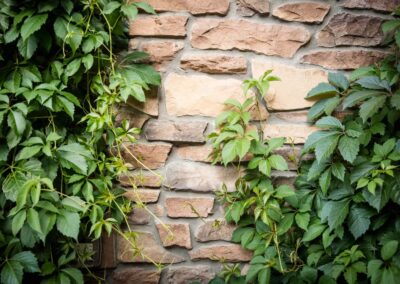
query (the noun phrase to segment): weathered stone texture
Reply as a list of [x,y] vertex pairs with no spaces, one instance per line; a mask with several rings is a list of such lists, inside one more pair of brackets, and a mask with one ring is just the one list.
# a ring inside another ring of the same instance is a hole
[[[240,101],[244,101],[243,91],[241,87],[242,81],[235,79],[219,79],[205,75],[183,75],[172,73],[169,74],[164,82],[167,111],[169,115],[179,116],[192,115],[197,115],[215,117],[219,115],[223,111],[227,109],[224,103],[228,98],[236,99]],[[261,119],[265,119],[268,115],[264,107],[260,107]],[[252,113],[252,119],[259,119],[260,117],[254,106]]]
[[247,63],[245,58],[241,56],[235,56],[212,54],[205,55],[191,54],[184,54],[181,59],[181,67],[184,69],[190,69],[206,73],[215,74],[219,74],[223,73],[226,74],[245,73],[247,69]]
[[199,242],[205,242],[218,240],[229,241],[232,239],[232,235],[237,226],[230,224],[228,224],[225,220],[217,219],[214,220],[208,220],[200,225],[197,230],[195,235],[195,239]]
[[114,112],[116,116],[115,121],[116,125],[120,126],[123,120],[127,120],[130,124],[131,127],[136,127],[141,128],[150,117],[149,115],[139,112],[131,107],[124,105],[125,106],[120,106],[116,108]]
[[149,189],[145,189],[139,188],[140,189],[135,189],[127,190],[124,194],[125,197],[137,203],[153,203],[157,202],[160,194],[160,190]]
[[325,3],[305,2],[298,2],[294,3],[286,3],[281,5],[274,10],[273,13],[274,16],[283,20],[290,21],[302,22],[311,23],[319,23],[323,21],[325,17],[328,13],[330,9],[330,5]]
[[210,197],[199,198],[171,197],[167,197],[165,203],[168,216],[174,218],[185,217],[189,218],[206,217],[211,213],[213,208],[214,202],[214,198]]
[[347,13],[340,13],[335,15],[323,29],[317,34],[318,46],[329,47],[349,45],[360,46],[377,46],[382,42],[383,34],[381,30],[382,18],[363,15],[355,15]]
[[237,13],[242,16],[252,16],[257,13],[258,14],[265,15],[269,13],[270,9],[269,0],[236,0],[237,8]]
[[140,102],[133,98],[134,97],[129,97],[126,103],[126,104],[134,109],[138,110],[143,113],[153,116],[158,116],[159,112],[158,88],[154,87],[148,91],[147,90],[145,94],[146,96],[146,101],[144,102]]
[[139,17],[134,21],[130,23],[130,28],[129,32],[131,36],[167,36],[182,37],[186,36],[186,24],[188,20],[188,16],[179,16],[175,15],[171,16],[163,15],[165,16],[145,16]]
[[[156,11],[163,12],[171,11],[172,12],[183,12],[187,11],[194,15],[205,14],[217,14],[224,15],[228,12],[229,8],[229,0],[203,0],[199,1],[187,0],[147,0],[146,2],[150,4]],[[142,2],[142,0],[134,0],[137,2]]]
[[111,282],[113,284],[126,284],[130,283],[145,284],[158,284],[160,280],[161,271],[156,269],[148,269],[137,267],[130,267],[116,270],[112,273]]
[[356,69],[360,67],[367,66],[371,65],[383,59],[387,54],[386,52],[371,50],[330,50],[326,51],[321,51],[313,52],[306,54],[301,58],[301,62],[309,64],[319,65],[327,69],[346,70]]
[[119,237],[118,242],[118,257],[119,261],[128,263],[132,262],[137,263],[179,263],[185,260],[180,256],[172,253],[163,248],[154,238],[153,234],[146,232],[137,232],[137,237],[135,243],[139,251],[139,252],[134,249],[128,241],[121,237]]
[[272,74],[279,77],[282,81],[274,82],[272,83],[270,89],[266,95],[265,98],[267,102],[267,107],[272,110],[289,110],[300,109],[312,106],[313,102],[308,101],[304,99],[309,91],[319,83],[322,82],[327,81],[327,74],[322,70],[315,68],[299,68],[281,64],[254,59],[252,62],[252,69],[253,77],[257,78],[263,74],[267,70],[272,69],[273,73]]
[[144,132],[146,137],[149,141],[158,141],[179,142],[196,143],[200,143],[205,142],[204,132],[207,126],[207,122],[188,120],[171,121],[169,120],[151,120],[146,124]]
[[119,182],[120,182],[122,186],[128,187],[132,187],[134,185],[138,187],[146,187],[157,188],[161,186],[162,178],[160,175],[149,171],[137,171],[124,175],[120,176],[119,178]]
[[399,4],[400,6],[400,0],[346,0],[340,5],[346,8],[363,9],[372,9],[377,11],[388,12],[392,12]]
[[166,71],[168,65],[175,57],[178,52],[183,49],[184,43],[180,41],[151,41],[149,42],[145,42],[138,44],[137,49],[141,50],[149,54],[149,62],[152,63],[156,70],[161,72]]
[[205,49],[216,49],[229,50],[236,49],[244,51],[252,51],[267,55],[274,55],[287,58],[292,57],[301,46],[308,42],[310,38],[310,34],[305,28],[275,24],[261,24],[256,22],[238,19],[223,19],[225,20],[203,18],[196,20],[192,28],[192,36],[191,43],[194,48]]
[[313,132],[319,130],[316,127],[304,124],[268,124],[264,129],[264,137],[267,139],[281,137],[287,137],[286,143],[289,144],[293,143],[296,144],[300,144],[304,143],[309,135]]
[[205,265],[197,265],[193,266],[188,266],[172,267],[168,269],[167,279],[169,284],[184,284],[193,283],[204,284],[208,284],[210,280],[214,278],[215,274],[212,272],[210,267]]
[[203,246],[193,250],[189,252],[191,260],[195,260],[208,259],[217,261],[220,260],[224,260],[228,262],[239,262],[250,261],[252,257],[252,252],[244,249],[238,244],[228,244],[224,245],[217,245]]
[[164,143],[123,143],[120,148],[122,156],[125,162],[130,164],[134,168],[139,168],[156,169],[164,166],[172,147],[172,145]]
[[178,161],[168,164],[166,171],[166,179],[164,185],[177,190],[191,190],[199,192],[210,192],[218,190],[224,182],[230,192],[235,189],[234,185],[239,173],[235,168],[227,168],[220,166],[214,166],[197,163]]
[[209,155],[211,154],[212,150],[212,146],[210,145],[203,145],[199,146],[184,146],[176,148],[175,151],[180,159],[192,161],[207,162],[211,162],[211,159]]
[[160,236],[161,241],[164,247],[168,247],[175,246],[191,249],[192,247],[191,241],[190,228],[188,223],[172,224],[160,224],[162,223],[156,225]]

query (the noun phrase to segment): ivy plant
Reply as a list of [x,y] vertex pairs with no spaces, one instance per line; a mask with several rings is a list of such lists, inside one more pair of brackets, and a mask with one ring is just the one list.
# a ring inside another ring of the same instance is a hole
[[102,233],[121,232],[120,227],[130,209],[130,202],[123,196],[124,190],[114,184],[116,179],[126,168],[118,150],[122,141],[135,141],[135,135],[141,131],[124,120],[120,126],[115,125],[116,108],[130,97],[142,103],[145,99],[145,91],[160,82],[159,74],[141,61],[147,55],[140,52],[127,52],[127,19],[134,20],[139,9],[154,14],[151,7],[143,3],[130,3],[124,0],[72,0],[26,1],[2,0],[0,6],[0,263],[0,283],[9,284],[26,282],[39,283],[84,283],[83,272],[76,267],[83,267],[87,258],[79,252],[79,243],[99,239]]
[[[286,186],[276,186],[271,178],[273,170],[285,170],[286,166],[282,158],[278,158],[273,151],[284,143],[283,139],[264,140],[260,127],[256,134],[250,120],[248,105],[235,103],[233,110],[217,118],[218,131],[211,135],[215,161],[243,167],[244,175],[236,181],[236,192],[228,192],[224,186],[218,195],[225,207],[227,220],[238,224],[231,240],[254,252],[246,277],[237,279],[233,282],[225,277],[226,273],[214,279],[212,283],[333,283],[397,283],[400,278],[400,219],[398,215],[400,207],[400,103],[399,79],[400,20],[396,19],[384,23],[383,29],[394,52],[376,65],[358,69],[347,77],[341,73],[330,73],[326,83],[321,83],[310,91],[305,99],[316,101],[308,113],[309,119],[319,130],[311,134],[304,145],[303,155],[313,155],[313,159],[303,159],[300,164],[294,190]],[[259,87],[266,77],[252,81],[259,98],[266,90]],[[400,9],[393,14],[400,17]]]

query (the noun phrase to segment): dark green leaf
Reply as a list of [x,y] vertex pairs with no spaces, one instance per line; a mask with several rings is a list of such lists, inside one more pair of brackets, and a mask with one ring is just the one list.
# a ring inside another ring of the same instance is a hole
[[382,259],[386,261],[392,258],[396,253],[398,249],[398,246],[399,244],[397,240],[391,240],[393,241],[388,241],[388,242],[384,244],[381,250],[381,255]]
[[349,222],[348,220],[349,229],[353,235],[355,239],[357,239],[365,233],[368,229],[370,225],[370,219],[373,215],[374,214],[373,210],[370,209],[359,205],[356,205],[351,208],[349,216]]
[[40,14],[30,17],[28,17],[24,22],[21,28],[21,36],[24,41],[26,41],[31,35],[37,31],[43,26],[46,21],[48,17],[48,14]]
[[328,77],[328,81],[333,85],[339,88],[344,91],[345,90],[347,90],[349,86],[349,83],[346,77],[343,73],[329,73]]
[[23,273],[23,266],[17,261],[11,260],[7,260],[9,261],[6,261],[1,271],[1,282],[4,284],[18,284],[22,283]]
[[313,100],[317,100],[325,98],[329,98],[334,96],[338,94],[339,93],[337,89],[333,86],[327,83],[321,83],[315,87],[307,94],[306,99]]
[[28,272],[32,273],[35,272],[40,272],[37,259],[33,253],[29,251],[25,251],[21,252],[16,254],[17,255],[12,256],[11,260],[14,260],[20,262],[24,268],[25,271]]
[[344,136],[340,138],[340,139],[338,148],[343,158],[347,161],[351,163],[353,163],[357,156],[359,151],[360,144],[357,138],[353,138],[346,136]]
[[57,219],[56,225],[59,232],[68,237],[75,238],[73,239],[77,240],[79,232],[80,222],[80,218],[78,213],[73,212],[66,210],[60,210],[60,214]]

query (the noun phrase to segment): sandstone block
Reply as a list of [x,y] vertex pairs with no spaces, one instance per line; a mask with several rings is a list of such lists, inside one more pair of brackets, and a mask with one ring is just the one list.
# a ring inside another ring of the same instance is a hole
[[212,151],[212,146],[210,145],[202,145],[200,146],[184,146],[176,148],[175,151],[180,159],[192,161],[205,162],[211,162],[211,160],[209,156]]
[[[186,0],[147,0],[146,2],[150,4],[156,11],[163,12],[169,12],[167,11],[176,12],[188,12],[194,15],[205,14],[217,14],[224,15],[228,13],[229,7],[229,0],[204,0],[200,1]],[[134,0],[137,2],[141,2],[143,0]]]
[[131,187],[134,185],[138,187],[145,187],[158,188],[161,186],[162,178],[160,175],[149,171],[133,171],[135,172],[131,172],[128,174],[122,175],[119,177],[119,181],[121,185],[127,187]]
[[276,8],[273,12],[273,16],[281,19],[287,21],[291,21],[311,23],[321,23],[330,10],[330,5],[325,3],[305,2],[297,2],[295,3],[289,3],[283,4]]
[[135,241],[138,250],[134,249],[130,243],[130,242],[119,236],[118,243],[118,257],[119,261],[126,263],[152,263],[153,261],[159,263],[179,263],[185,260],[180,256],[172,253],[163,248],[156,240],[152,234],[148,232],[134,232],[138,235]]
[[190,228],[188,223],[174,224],[157,224],[156,226],[158,230],[162,243],[164,247],[176,246],[185,248],[190,249],[192,248],[191,239]]
[[252,252],[244,249],[238,244],[228,244],[224,245],[203,246],[199,248],[193,250],[189,252],[190,258],[194,261],[204,259],[208,259],[217,261],[218,260],[224,260],[228,262],[243,262],[250,261],[252,257]]
[[196,20],[193,26],[191,43],[194,48],[203,49],[212,49],[231,50],[235,49],[243,51],[251,51],[262,54],[269,55],[274,55],[287,58],[291,58],[296,53],[298,49],[309,41],[310,37],[310,33],[304,27],[299,27],[276,24],[262,24],[252,21],[237,19],[216,19],[204,18]]
[[127,142],[122,144],[121,149],[121,154],[125,162],[130,164],[134,168],[139,168],[156,169],[164,166],[172,147],[172,145],[164,143],[129,143]]
[[234,191],[235,187],[234,185],[239,173],[235,168],[227,168],[220,166],[214,166],[197,163],[178,161],[168,164],[166,171],[166,179],[164,185],[177,190],[191,190],[199,192],[210,192],[215,191],[221,188],[222,184],[225,183],[229,191]]
[[210,55],[184,54],[181,59],[181,68],[186,69],[190,69],[206,73],[217,74],[225,74],[246,73],[247,67],[247,63],[245,58],[241,56],[236,56],[220,55],[216,54]]
[[160,280],[161,272],[155,269],[148,269],[137,267],[130,267],[126,268],[120,269],[113,271],[111,278],[112,278],[112,283],[115,284],[140,283],[141,284],[158,284]]
[[397,6],[400,5],[400,0],[346,0],[340,5],[346,8],[363,9],[372,9],[377,11],[386,12],[390,12],[394,11]]
[[145,127],[144,132],[147,140],[152,141],[158,141],[179,142],[196,143],[200,143],[205,142],[204,132],[207,126],[207,122],[188,120],[171,121],[169,120],[150,120]]
[[253,77],[259,78],[266,70],[272,69],[273,73],[272,74],[279,77],[282,81],[272,82],[270,88],[265,97],[268,109],[275,110],[292,110],[306,108],[312,106],[313,102],[308,101],[304,99],[309,91],[319,83],[322,82],[327,81],[327,74],[322,70],[315,68],[309,68],[307,69],[294,67],[282,64],[264,61],[256,59],[252,61],[252,69]]
[[174,16],[167,15],[169,16],[163,15],[165,16],[143,16],[139,17],[130,23],[129,35],[134,36],[162,36],[185,37],[186,35],[186,24],[188,20],[188,16],[182,16],[172,15]]
[[[222,111],[226,110],[225,101],[230,98],[239,100],[241,102],[245,100],[241,86],[242,81],[237,79],[219,79],[204,75],[183,75],[172,73],[169,74],[164,83],[166,100],[166,105],[168,114],[177,116],[194,115],[217,117]],[[252,108],[252,118],[256,120],[267,118],[268,114],[264,107],[260,108],[261,117],[255,107]],[[190,96],[187,94],[190,89]]]
[[228,224],[225,220],[216,219],[214,220],[208,220],[202,224],[198,227],[195,235],[195,239],[199,242],[205,242],[219,240],[227,241],[231,241],[233,232],[236,228],[236,226],[232,224]]
[[257,13],[258,14],[264,15],[268,14],[270,10],[269,1],[270,0],[236,0],[237,8],[237,13],[242,16],[252,16]]
[[122,105],[117,107],[114,111],[114,112],[116,116],[115,121],[116,125],[120,126],[123,120],[127,120],[130,124],[131,127],[135,127],[142,128],[142,127],[147,120],[150,119],[150,116],[146,114],[140,112],[126,105]]
[[145,189],[139,188],[141,189],[135,189],[127,190],[124,194],[125,197],[137,203],[153,203],[157,202],[160,194],[160,190],[149,189]]
[[149,223],[151,219],[152,216],[151,216],[150,212],[156,216],[161,218],[164,214],[164,208],[161,206],[157,204],[148,204],[145,209],[141,206],[138,206],[134,205],[132,213],[129,215],[128,220],[130,224],[137,225],[144,225]]
[[190,283],[207,284],[213,279],[215,275],[212,271],[211,267],[204,265],[198,265],[194,266],[188,266],[172,267],[168,269],[167,279],[169,284],[186,284]]
[[330,47],[347,45],[362,46],[377,46],[383,41],[383,33],[381,30],[382,18],[365,15],[355,15],[347,13],[340,13],[335,15],[323,29],[318,33],[317,37],[318,45],[325,47]]
[[291,144],[291,143],[298,144],[303,144],[311,133],[319,129],[316,127],[305,124],[268,124],[264,129],[264,137],[267,139],[279,137],[287,137],[286,143]]
[[368,50],[328,50],[326,51],[321,51],[313,52],[306,54],[301,58],[301,62],[304,63],[318,65],[328,69],[347,70],[356,69],[360,67],[372,65],[381,60],[388,54],[382,51]]
[[196,198],[174,197],[167,197],[165,204],[167,212],[167,216],[174,218],[185,217],[189,218],[206,217],[211,213],[213,208],[214,202],[214,198],[210,197]]

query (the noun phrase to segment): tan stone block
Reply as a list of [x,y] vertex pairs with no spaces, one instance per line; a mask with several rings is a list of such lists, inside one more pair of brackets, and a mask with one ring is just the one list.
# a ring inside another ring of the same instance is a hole
[[224,245],[203,246],[193,250],[189,252],[190,258],[194,261],[198,260],[207,259],[218,261],[223,260],[229,262],[243,262],[250,261],[252,257],[252,252],[244,249],[238,244],[228,244]]
[[135,249],[125,238],[119,237],[118,242],[118,260],[125,263],[154,263],[152,262],[161,263],[178,263],[184,261],[184,258],[178,255],[172,253],[163,248],[156,240],[152,234],[148,232],[134,232],[137,234],[137,238],[134,241],[131,237],[130,240],[135,243],[138,250]]
[[169,284],[185,284],[192,283],[207,284],[214,278],[215,274],[209,266],[203,265],[197,265],[193,266],[178,266],[180,267],[173,266],[168,269],[167,279]]
[[147,91],[146,90],[145,96],[146,94],[146,98],[145,102],[140,102],[133,98],[134,97],[129,97],[126,103],[128,106],[141,112],[152,116],[158,116],[159,112],[158,107],[159,109],[158,92],[158,88],[154,87]]
[[310,90],[321,82],[327,82],[327,74],[322,70],[315,68],[301,68],[293,67],[288,65],[270,62],[255,59],[252,62],[252,69],[253,77],[257,78],[262,75],[265,71],[272,69],[273,70],[272,74],[279,77],[282,81],[271,82],[271,86],[265,97],[268,109],[275,110],[290,110],[306,108],[312,106],[313,102],[305,100],[305,98]]
[[160,270],[152,269],[148,269],[137,267],[130,267],[128,268],[119,269],[113,271],[111,278],[112,284],[126,284],[130,283],[143,284],[158,284],[160,280],[161,272]]
[[185,248],[190,249],[192,248],[191,239],[190,229],[188,223],[183,223],[179,224],[173,223],[171,224],[156,224],[162,243],[164,247],[176,246]]
[[195,20],[192,29],[192,34],[191,43],[194,48],[203,49],[213,49],[230,50],[235,49],[243,51],[253,51],[257,53],[268,55],[274,55],[287,58],[291,58],[296,53],[298,49],[309,41],[310,37],[310,33],[303,27],[290,26],[277,24],[262,24],[252,21],[237,19],[218,19],[204,18]]
[[156,169],[164,166],[172,147],[172,144],[160,143],[134,143],[124,142],[120,147],[121,155],[125,162],[130,164],[134,168]]
[[131,172],[127,174],[121,175],[119,178],[119,182],[120,182],[122,186],[129,187],[135,186],[140,187],[148,187],[157,188],[161,186],[162,180],[162,176],[155,172],[146,171],[142,170],[144,171],[137,171]]
[[363,9],[372,9],[377,11],[386,12],[390,12],[394,11],[397,6],[400,5],[400,0],[344,0],[344,1],[341,5],[341,6],[346,8]]
[[167,211],[167,216],[174,218],[184,217],[191,218],[203,217],[207,217],[212,211],[214,203],[214,198],[210,197],[197,198],[173,197],[168,197],[165,202],[165,206]]
[[175,148],[175,152],[176,152],[180,159],[193,161],[206,162],[211,162],[211,160],[209,156],[211,154],[212,150],[212,146],[210,145],[202,145],[200,146],[184,146]]
[[377,46],[383,41],[383,34],[381,27],[383,20],[382,18],[365,15],[357,15],[346,13],[340,13],[335,15],[329,22],[317,35],[318,46],[329,47],[349,45],[360,46]]
[[318,23],[323,22],[324,18],[328,13],[330,9],[330,5],[325,3],[307,2],[297,2],[295,3],[286,3],[279,6],[273,11],[273,16],[281,19],[287,21],[303,22],[310,23]]
[[294,144],[303,144],[311,133],[319,129],[316,127],[305,124],[268,124],[264,129],[264,138],[267,139],[281,137],[287,137],[286,143],[289,144],[293,143]]
[[150,116],[146,114],[140,112],[126,105],[122,105],[115,109],[114,113],[116,117],[115,119],[115,123],[118,127],[123,122],[121,121],[126,120],[130,123],[130,127],[134,127],[141,128],[148,119],[150,119]]
[[137,203],[153,203],[157,202],[160,194],[160,190],[149,189],[145,189],[139,188],[141,189],[133,189],[127,190],[124,194],[125,197]]
[[186,36],[186,24],[188,20],[188,16],[166,15],[161,16],[143,16],[139,17],[130,23],[129,35],[134,36],[167,36],[182,37]]
[[145,225],[149,223],[153,214],[158,217],[162,217],[164,214],[164,208],[161,206],[157,204],[149,204],[145,206],[147,207],[141,207],[141,205],[139,206],[135,205],[134,204],[132,213],[129,215],[128,220],[130,224],[137,225]]
[[201,55],[199,54],[184,54],[181,59],[181,68],[186,69],[190,69],[206,73],[215,74],[225,74],[246,73],[247,69],[247,62],[245,58],[241,56],[234,56],[214,54]]
[[208,220],[203,223],[198,227],[195,235],[195,239],[199,242],[205,242],[218,240],[231,241],[233,232],[236,228],[236,226],[232,224],[228,224],[225,220],[217,219],[213,220]]
[[[207,14],[217,14],[224,15],[228,13],[229,7],[229,0],[203,0],[199,1],[191,0],[147,0],[146,2],[150,4],[156,11],[163,12],[169,12],[167,11],[176,12],[188,12],[194,15]],[[133,0],[137,2],[142,2],[142,0]]]
[[357,68],[374,64],[380,61],[388,55],[386,52],[371,50],[325,50],[323,51],[319,51],[313,52],[306,54],[301,58],[301,62],[311,64],[318,65],[328,69],[345,70],[357,69]]
[[258,14],[265,15],[269,13],[270,9],[270,7],[269,0],[236,0],[237,8],[237,13],[242,16],[252,16],[257,13]]
[[235,167],[227,168],[220,166],[213,166],[200,163],[187,162],[183,161],[176,161],[168,164],[166,171],[166,178],[164,186],[177,190],[190,190],[198,192],[210,192],[219,190],[224,182],[230,192],[235,190],[235,182],[240,174]]
[[178,121],[164,120],[151,120],[146,124],[144,132],[147,140],[152,141],[184,142],[189,143],[200,143],[205,142],[205,138],[204,133],[208,124],[207,122],[183,119]]
[[[243,81],[231,78],[225,79],[219,79],[206,75],[183,75],[172,73],[167,76],[164,82],[166,101],[166,105],[168,114],[178,116],[194,115],[215,117],[228,108],[223,103],[230,98],[243,102],[245,99],[241,85]],[[260,107],[261,117],[255,107],[251,110],[253,119],[266,119],[268,114],[264,107]]]

